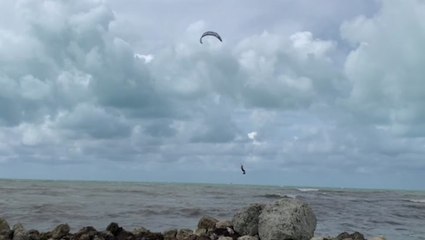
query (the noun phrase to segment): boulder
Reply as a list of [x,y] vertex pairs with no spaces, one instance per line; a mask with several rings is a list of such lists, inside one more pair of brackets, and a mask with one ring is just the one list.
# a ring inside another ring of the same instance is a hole
[[30,240],[40,240],[40,234],[38,230],[35,230],[33,229],[28,231],[29,239]]
[[218,220],[212,217],[208,216],[204,216],[199,220],[198,225],[198,229],[206,229],[208,233],[209,232],[215,229],[216,224],[218,221]]
[[362,234],[358,232],[353,232],[355,233],[351,234],[351,238],[354,240],[366,240],[363,234]]
[[376,236],[378,237],[374,237],[369,240],[385,240],[387,239],[383,236]]
[[347,233],[348,232],[344,232],[340,234],[336,237],[336,240],[342,240],[346,239],[357,240],[365,240],[364,236],[362,236],[364,235],[358,232],[355,232],[351,234]]
[[91,226],[81,228],[76,234],[75,232],[73,239],[76,240],[90,240],[94,239],[95,236],[97,236],[98,232],[95,228]]
[[51,237],[54,239],[58,240],[65,236],[69,234],[70,230],[70,228],[68,224],[59,224],[51,233]]
[[181,229],[177,232],[176,236],[177,240],[184,240],[188,238],[189,238],[189,236],[193,235],[193,231],[190,229]]
[[259,217],[258,230],[259,238],[262,240],[277,240],[275,239],[284,240],[309,240],[313,237],[316,226],[316,217],[312,210],[307,204],[300,201],[300,200],[289,198],[284,198],[264,207]]
[[233,240],[232,237],[221,236],[217,239],[220,240]]
[[202,236],[207,234],[207,229],[201,228],[199,228],[195,230],[194,234],[198,236]]
[[120,225],[116,224],[118,223],[112,222],[107,226],[106,230],[113,234],[115,236],[117,236],[122,230],[122,228],[118,226]]
[[0,219],[0,235],[9,235],[10,230],[11,230],[9,225],[8,223],[5,219],[1,218]]
[[237,213],[236,213],[232,219],[232,222],[234,230],[241,235],[249,235],[253,236],[258,234],[258,230],[259,216],[261,212],[265,205],[263,204],[253,204],[248,207],[243,209]]
[[229,228],[233,228],[233,225],[231,221],[225,220],[227,221],[218,221],[215,226],[215,228],[220,228],[225,229],[229,227]]
[[132,232],[135,236],[141,235],[149,231],[149,230],[143,227],[137,227],[139,228],[135,228]]
[[259,240],[258,236],[253,236],[246,235],[242,236],[236,239],[239,240]]
[[164,240],[175,240],[176,238],[176,237],[178,230],[176,229],[173,229],[165,231],[164,232],[163,234]]
[[25,229],[22,224],[18,223],[13,226],[13,240],[29,240],[29,238],[30,238],[28,233]]

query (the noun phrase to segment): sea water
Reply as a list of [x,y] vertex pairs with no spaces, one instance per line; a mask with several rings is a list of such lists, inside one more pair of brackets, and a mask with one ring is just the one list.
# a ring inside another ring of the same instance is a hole
[[358,231],[369,237],[383,235],[392,240],[414,240],[425,239],[425,192],[413,191],[306,188],[269,186],[196,184],[156,183],[73,181],[8,180],[7,180],[0,180],[0,217],[6,219],[10,225],[22,223],[26,229],[36,229],[40,231],[50,231],[58,224],[68,223],[74,232],[85,226],[92,226],[103,231],[110,222],[116,222],[129,231],[138,227],[144,227],[154,231],[162,231],[174,228],[187,228],[194,229],[202,216],[207,215],[223,220],[230,220],[237,211],[253,203],[268,203],[285,196],[299,199],[310,204],[317,218],[316,236],[334,236],[345,231],[350,233]]

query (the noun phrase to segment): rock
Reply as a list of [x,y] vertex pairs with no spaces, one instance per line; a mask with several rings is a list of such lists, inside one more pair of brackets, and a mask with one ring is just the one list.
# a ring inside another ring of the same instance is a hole
[[149,230],[143,227],[141,227],[134,229],[132,232],[135,236],[140,235],[149,231]]
[[378,237],[374,237],[369,240],[385,240],[387,239],[383,236],[376,236]]
[[52,232],[43,232],[39,234],[39,236],[40,240],[45,240],[52,239]]
[[336,240],[342,240],[347,238],[351,238],[350,234],[346,232],[342,232],[344,233],[340,233],[336,238]]
[[9,235],[10,230],[11,230],[9,225],[8,223],[5,219],[1,218],[0,219],[0,235]]
[[[198,240],[201,238],[199,236],[194,234],[190,234],[189,236],[185,237],[182,239],[180,240]],[[208,240],[212,240],[210,239],[208,238]]]
[[170,229],[172,230],[168,230],[163,233],[164,240],[175,240],[176,238],[176,237],[178,230],[176,229]]
[[28,233],[22,225],[23,224],[18,223],[13,226],[13,240],[29,240],[29,235]]
[[40,240],[40,235],[39,231],[33,229],[28,231],[29,239],[30,240]]
[[258,230],[259,238],[262,240],[277,240],[275,239],[284,240],[308,240],[313,237],[316,226],[316,218],[311,208],[307,204],[300,201],[300,200],[289,198],[282,198],[272,204],[265,206],[259,217]]
[[233,240],[232,237],[221,236],[217,239],[220,240]]
[[241,235],[249,235],[253,236],[258,234],[258,228],[259,216],[261,212],[265,205],[263,204],[253,204],[248,207],[243,209],[239,212],[235,214],[232,220],[233,228],[235,231]]
[[122,230],[122,228],[118,226],[120,225],[116,224],[118,223],[112,222],[107,226],[106,230],[113,234],[115,236],[117,236]]
[[197,230],[196,228],[195,235],[200,236],[206,235],[207,233],[207,229],[202,228],[198,228]]
[[189,238],[189,236],[193,235],[193,231],[190,229],[181,229],[177,232],[176,236],[177,240],[186,240],[184,239]]
[[366,240],[364,237],[364,235],[358,232],[353,232],[355,233],[351,234],[351,238],[354,240]]
[[236,239],[239,240],[259,240],[258,236],[253,236],[246,235],[242,236]]
[[58,240],[69,234],[70,230],[70,228],[68,224],[59,224],[51,233],[51,237],[54,239]]
[[116,240],[127,240],[134,239],[134,235],[130,232],[125,231],[124,229],[120,228],[121,229],[115,237]]
[[364,234],[358,233],[360,232],[355,232],[352,234],[346,233],[348,232],[342,232],[344,233],[340,233],[336,238],[336,240],[342,240],[346,239],[357,240],[366,240],[363,235]]
[[96,235],[97,237],[98,232],[95,228],[91,226],[86,226],[88,227],[84,227],[81,229],[76,233],[74,235],[73,239],[76,240],[92,240]]
[[218,221],[215,226],[215,228],[224,228],[224,229],[228,227],[231,228],[233,228],[233,225],[231,221],[225,220],[227,221]]
[[198,229],[206,229],[207,231],[208,232],[214,230],[217,222],[218,222],[218,220],[212,217],[208,216],[204,216],[199,220],[198,225]]
[[156,233],[148,231],[149,232],[144,233],[142,238],[140,239],[151,240],[163,240],[164,238],[162,234],[160,233]]

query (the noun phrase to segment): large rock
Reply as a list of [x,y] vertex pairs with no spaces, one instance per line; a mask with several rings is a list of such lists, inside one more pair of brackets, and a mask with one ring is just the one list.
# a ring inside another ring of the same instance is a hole
[[28,233],[23,226],[23,225],[18,223],[13,226],[13,240],[29,240],[29,236],[30,237]]
[[238,238],[236,239],[238,240],[259,240],[258,236],[254,236],[244,235],[246,236],[242,236]]
[[248,207],[241,210],[241,211],[234,215],[232,222],[234,230],[241,235],[249,235],[253,236],[258,234],[258,230],[259,216],[260,215],[262,210],[265,206],[264,204],[253,204]]
[[313,237],[316,226],[316,218],[311,208],[307,204],[295,199],[289,198],[282,198],[272,204],[265,206],[259,217],[258,232],[260,240],[308,240]]
[[70,228],[68,224],[60,224],[51,232],[52,238],[57,240],[60,239],[65,236],[69,234],[70,230]]
[[177,239],[176,236],[178,232],[178,230],[176,229],[169,229],[171,230],[164,231],[163,235],[164,239],[165,240],[173,240]]
[[5,219],[0,218],[0,240],[9,240],[11,236],[11,231],[10,227],[8,223]]
[[94,239],[95,236],[97,236],[98,232],[94,227],[90,226],[88,226],[81,228],[76,234],[75,232],[73,239],[76,240],[90,240]]
[[1,218],[0,219],[0,235],[8,234],[6,235],[8,235],[10,230],[11,230],[9,225],[7,221],[5,219]]
[[176,237],[179,240],[184,240],[188,238],[193,234],[193,230],[189,229],[181,229],[177,232]]
[[346,239],[357,240],[365,240],[364,236],[362,236],[364,235],[358,232],[355,232],[351,234],[350,234],[346,232],[342,232],[344,233],[340,233],[336,238],[336,240],[342,240]]
[[204,216],[199,220],[198,225],[198,229],[206,229],[207,231],[208,232],[214,230],[217,222],[218,222],[218,220],[212,217],[208,216]]

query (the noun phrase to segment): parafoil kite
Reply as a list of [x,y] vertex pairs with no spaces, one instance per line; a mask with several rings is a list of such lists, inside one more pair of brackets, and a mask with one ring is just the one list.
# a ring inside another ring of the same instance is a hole
[[218,33],[212,31],[208,31],[204,33],[203,33],[200,39],[200,43],[202,44],[203,43],[202,41],[203,37],[208,36],[213,36],[215,37],[222,42],[222,38],[221,37]]

